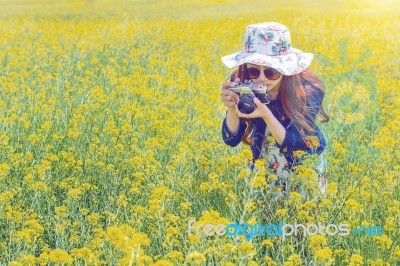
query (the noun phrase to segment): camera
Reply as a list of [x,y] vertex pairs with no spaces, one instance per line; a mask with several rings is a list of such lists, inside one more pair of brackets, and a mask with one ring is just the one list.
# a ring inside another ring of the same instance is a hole
[[256,97],[264,104],[269,104],[270,100],[267,93],[267,87],[264,85],[258,85],[254,84],[251,80],[245,80],[244,82],[240,82],[234,87],[228,88],[239,95],[238,108],[242,113],[246,114],[250,114],[256,109],[256,105],[253,101],[253,98]]

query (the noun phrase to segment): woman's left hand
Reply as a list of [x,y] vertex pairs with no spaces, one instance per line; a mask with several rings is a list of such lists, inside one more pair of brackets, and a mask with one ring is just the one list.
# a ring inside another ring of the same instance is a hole
[[245,114],[239,111],[237,104],[235,106],[236,112],[240,118],[263,118],[263,119],[267,116],[270,111],[268,107],[262,103],[261,102],[256,96],[255,98],[254,96],[253,101],[256,105],[256,109],[251,113],[249,114]]

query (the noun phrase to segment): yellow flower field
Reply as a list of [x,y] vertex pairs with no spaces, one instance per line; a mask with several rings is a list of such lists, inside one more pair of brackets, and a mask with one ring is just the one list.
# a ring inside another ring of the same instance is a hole
[[[69,1],[31,0],[7,1],[1,0],[0,24],[0,264],[9,265],[335,265],[400,265],[400,89],[399,53],[400,5],[391,0],[373,1],[225,1],[137,1],[85,0]],[[221,125],[226,110],[220,99],[220,86],[230,72],[222,63],[220,57],[240,50],[246,25],[266,21],[278,21],[289,27],[294,47],[315,54],[311,67],[326,83],[324,107],[332,120],[320,126],[328,141],[327,149],[329,188],[326,200],[316,196],[311,173],[306,165],[296,169],[298,180],[311,196],[306,198],[293,191],[289,200],[272,203],[266,197],[260,198],[267,184],[263,178],[250,176],[246,171],[246,163],[251,153],[248,146],[229,147],[222,142]],[[245,236],[189,234],[187,225],[192,219],[198,224],[258,223],[349,224],[350,228],[382,226],[384,235],[319,235],[281,238],[257,236],[248,241]]]

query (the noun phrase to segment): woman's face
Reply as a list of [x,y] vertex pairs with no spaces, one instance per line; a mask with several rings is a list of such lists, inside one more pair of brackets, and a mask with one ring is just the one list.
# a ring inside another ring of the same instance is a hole
[[248,63],[247,66],[247,68],[255,68],[260,70],[260,74],[257,79],[252,79],[252,81],[258,85],[258,84],[262,85],[266,85],[268,89],[268,91],[273,90],[278,90],[280,86],[283,76],[284,75],[280,74],[279,78],[275,80],[271,80],[266,77],[264,73],[264,70],[269,68],[271,67],[265,66],[261,66]]

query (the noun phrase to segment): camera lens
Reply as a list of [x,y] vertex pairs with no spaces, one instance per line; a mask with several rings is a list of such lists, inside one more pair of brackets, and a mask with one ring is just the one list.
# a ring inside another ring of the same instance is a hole
[[245,114],[249,114],[253,112],[256,108],[256,106],[253,101],[253,97],[249,95],[244,95],[239,99],[238,106],[239,111]]

